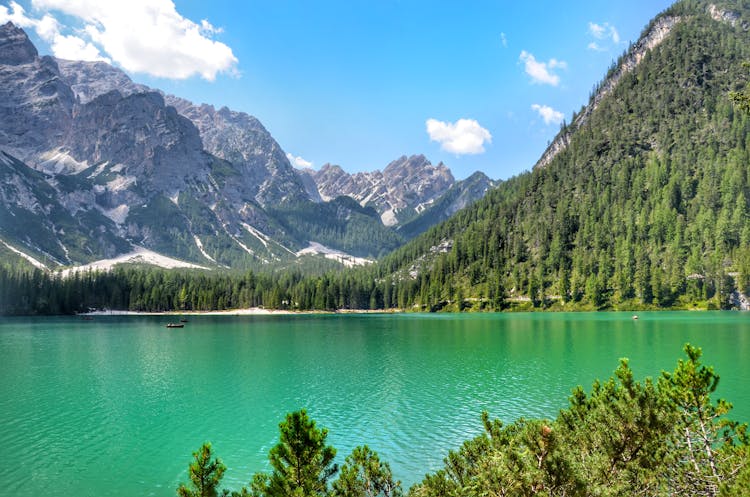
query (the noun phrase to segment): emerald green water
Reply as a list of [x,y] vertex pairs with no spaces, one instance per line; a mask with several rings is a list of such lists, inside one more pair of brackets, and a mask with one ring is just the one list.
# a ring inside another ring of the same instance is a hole
[[673,369],[685,341],[703,347],[705,363],[714,365],[721,376],[720,395],[734,403],[733,418],[750,422],[750,315],[746,313],[642,313],[636,322],[629,313],[450,315],[328,315],[191,317],[184,330],[166,330],[167,317],[97,317],[92,321],[70,318],[0,319],[0,443],[6,458],[0,466],[0,496],[173,496],[178,483],[185,480],[191,453],[208,439],[228,467],[224,484],[233,489],[250,480],[253,473],[267,468],[266,454],[278,437],[277,426],[287,412],[305,407],[318,424],[329,428],[329,438],[342,460],[354,446],[367,443],[391,464],[394,474],[408,486],[439,466],[447,451],[481,431],[480,414],[483,409],[508,422],[518,417],[553,417],[565,403],[572,387],[610,376],[620,357],[629,357],[638,378]]

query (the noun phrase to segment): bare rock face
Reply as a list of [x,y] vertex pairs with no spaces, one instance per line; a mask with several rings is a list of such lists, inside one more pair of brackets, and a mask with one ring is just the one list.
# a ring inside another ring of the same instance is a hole
[[17,27],[13,23],[9,22],[0,27],[0,45],[3,49],[0,52],[0,64],[9,65],[14,65],[27,64],[33,62],[38,56],[37,50],[28,38],[23,30]]
[[179,113],[192,121],[200,133],[205,150],[218,157],[233,163],[240,168],[247,183],[253,185],[252,191],[248,191],[249,195],[262,206],[288,202],[296,202],[309,199],[303,184],[279,145],[258,119],[245,113],[233,111],[225,107],[218,110],[208,104],[196,105],[184,99],[168,95],[164,98],[168,104],[176,108]]
[[389,163],[383,171],[363,172],[352,174],[346,172],[339,166],[327,164],[317,171],[309,169],[301,170],[300,174],[312,179],[317,186],[317,190],[322,200],[329,200],[342,195],[352,197],[364,206],[371,206],[375,208],[386,226],[392,226],[398,224],[420,212],[442,195],[454,184],[455,180],[449,168],[441,163],[434,167],[423,155],[414,155],[409,157],[403,156]]
[[68,86],[61,80],[58,68],[54,60],[48,57],[39,58],[35,48],[23,31],[12,24],[8,23],[0,27],[0,142],[5,150],[12,151],[16,156],[25,159],[36,153],[53,148],[54,144],[60,141],[68,129],[74,101],[74,95]]
[[147,86],[134,83],[124,72],[104,62],[73,61],[61,59],[55,59],[58,66],[61,77],[74,93],[81,104],[85,104],[97,97],[117,89],[122,96],[151,91]]
[[[172,95],[162,94],[164,105],[175,108],[177,113],[191,121],[198,131],[203,149],[215,156],[230,162],[241,170],[243,178],[243,188],[235,188],[239,194],[264,206],[287,202],[296,202],[308,199],[304,186],[294,171],[284,152],[258,119],[246,113],[232,111],[225,107],[218,110],[207,104],[196,105],[189,101]],[[81,104],[86,104],[99,97],[116,89],[124,98],[139,93],[156,92],[145,86],[134,83],[123,71],[103,62],[66,61],[57,59],[61,75],[70,86]]]
[[198,130],[185,118],[179,115],[175,109],[166,105],[161,95],[155,92],[139,93],[123,96],[116,89],[92,100],[85,105],[77,106],[73,116],[72,125],[65,141],[66,147],[76,160],[87,161],[92,164],[106,162],[126,165],[124,172],[140,179],[155,191],[166,192],[183,187],[187,176],[202,180],[207,176],[209,159],[203,150]]

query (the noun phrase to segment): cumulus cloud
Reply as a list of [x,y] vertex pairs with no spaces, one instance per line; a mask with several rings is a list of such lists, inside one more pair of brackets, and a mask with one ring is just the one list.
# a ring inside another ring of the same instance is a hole
[[555,74],[554,69],[567,69],[567,63],[553,58],[546,62],[537,61],[534,55],[523,50],[520,54],[519,60],[524,63],[525,71],[532,79],[532,83],[545,84],[553,86],[557,86],[560,81],[559,75]]
[[313,166],[313,163],[304,159],[300,156],[295,156],[291,153],[287,153],[286,156],[290,162],[294,167],[301,168],[309,168]]
[[440,143],[441,149],[458,155],[473,154],[479,154],[484,152],[484,142],[491,143],[492,136],[488,130],[479,125],[478,121],[471,119],[460,119],[454,123],[444,122],[431,118],[426,120],[426,129],[431,141]]
[[110,62],[110,59],[102,56],[98,49],[92,44],[79,37],[72,35],[66,35],[56,34],[51,42],[51,48],[56,57],[63,59],[75,60],[94,61],[100,60]]
[[28,16],[22,6],[13,1],[9,3],[10,8],[0,5],[0,25],[10,21],[23,28],[33,28],[39,37],[50,44],[53,54],[57,57],[65,59],[92,61],[100,60],[110,62],[109,58],[103,56],[98,48],[88,41],[74,34],[65,35],[61,33],[61,25],[55,18],[48,14],[39,19]]
[[14,23],[14,24],[23,28],[28,27],[33,27],[34,21],[25,15],[25,11],[22,6],[13,1],[9,3],[10,9],[4,5],[0,5],[0,24],[4,24],[10,21]]
[[[589,34],[596,40],[607,42],[611,41],[614,45],[618,45],[620,42],[620,36],[615,26],[614,26],[607,22],[601,23],[588,22],[588,28]],[[598,51],[606,51],[608,48],[595,41],[588,44],[588,49]]]
[[547,105],[534,104],[530,107],[539,114],[547,125],[552,124],[558,124],[562,122],[564,118],[563,112],[558,111]]
[[[32,0],[33,7],[44,15],[39,19],[29,18],[21,6],[14,2],[10,2],[10,9],[0,6],[0,20],[10,20],[22,27],[33,27],[41,38],[48,42],[55,56],[68,59],[113,61],[127,71],[172,79],[185,79],[197,75],[212,82],[219,73],[236,74],[237,59],[229,46],[210,38],[222,31],[206,20],[196,23],[179,15],[172,0],[131,0],[127,2],[92,0]],[[81,22],[83,26],[78,29],[60,24],[58,14]]]

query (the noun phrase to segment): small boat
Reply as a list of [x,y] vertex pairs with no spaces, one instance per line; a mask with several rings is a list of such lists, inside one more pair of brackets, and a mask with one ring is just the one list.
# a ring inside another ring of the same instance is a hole
[[639,319],[638,315],[633,315],[632,318],[633,320],[637,320]]
[[188,319],[184,318],[180,319],[180,322],[183,323],[187,323],[188,321]]
[[182,323],[169,323],[165,326],[168,328],[184,328],[184,324]]

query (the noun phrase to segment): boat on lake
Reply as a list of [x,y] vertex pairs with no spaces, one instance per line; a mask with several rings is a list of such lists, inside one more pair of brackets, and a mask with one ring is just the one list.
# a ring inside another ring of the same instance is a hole
[[182,323],[169,323],[165,326],[168,328],[184,328],[184,324]]

